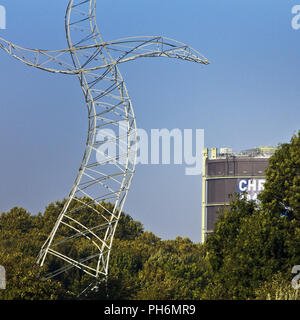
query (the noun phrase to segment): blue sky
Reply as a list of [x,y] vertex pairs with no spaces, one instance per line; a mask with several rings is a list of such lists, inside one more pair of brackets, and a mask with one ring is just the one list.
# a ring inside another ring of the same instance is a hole
[[[204,54],[212,63],[208,66],[163,59],[145,59],[121,66],[136,113],[138,127],[148,131],[155,128],[205,129],[205,143],[207,147],[227,146],[237,150],[263,145],[276,145],[280,142],[287,142],[300,127],[300,77],[300,32],[291,28],[292,6],[300,4],[300,0],[289,1],[191,0],[152,0],[104,1],[98,0],[98,23],[105,40],[138,35],[163,35],[186,43]],[[68,194],[81,160],[84,148],[87,125],[86,112],[79,86],[75,78],[54,75],[29,68],[0,52],[0,151],[0,211],[6,211],[16,205],[24,207],[34,214],[43,210],[49,202],[62,199]],[[124,210],[144,224],[145,228],[165,239],[180,236],[189,237],[194,241],[200,241],[201,217],[201,176],[185,176],[185,165],[139,165]],[[0,4],[7,8],[7,30],[0,30],[0,36],[13,42],[27,47],[57,49],[66,47],[64,32],[64,17],[67,0],[0,0]]]

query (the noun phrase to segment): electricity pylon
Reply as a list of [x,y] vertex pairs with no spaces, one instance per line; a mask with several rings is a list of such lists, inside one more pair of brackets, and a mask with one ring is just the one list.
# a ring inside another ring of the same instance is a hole
[[[65,25],[68,48],[59,50],[26,49],[0,38],[0,48],[16,59],[30,66],[46,71],[59,74],[65,74],[77,77],[82,89],[88,113],[88,131],[83,159],[78,173],[66,202],[48,238],[42,247],[38,257],[38,265],[43,266],[48,255],[58,260],[62,265],[50,274],[49,278],[75,267],[97,279],[105,278],[108,274],[109,262],[113,239],[134,173],[137,150],[137,138],[136,121],[131,101],[123,78],[119,70],[119,65],[139,58],[154,57],[162,57],[178,59],[208,65],[209,61],[197,51],[182,43],[168,38],[157,36],[130,37],[111,41],[104,41],[101,36],[96,21],[96,0],[70,0],[66,11]],[[118,128],[118,135],[114,135],[103,137],[101,132],[108,133]],[[80,253],[75,255],[72,248],[78,244],[82,249]],[[106,147],[112,147],[116,152],[112,154],[104,151]],[[87,213],[84,218],[77,217],[79,211]],[[92,221],[97,221],[96,225]]]

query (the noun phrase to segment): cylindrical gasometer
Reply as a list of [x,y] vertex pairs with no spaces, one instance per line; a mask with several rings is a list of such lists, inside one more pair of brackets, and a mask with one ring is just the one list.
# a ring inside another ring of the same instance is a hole
[[213,232],[214,225],[220,212],[220,209],[229,204],[231,198],[236,193],[241,193],[246,192],[248,199],[256,200],[258,194],[262,191],[265,180],[265,170],[268,165],[270,156],[275,152],[276,148],[272,147],[261,147],[253,149],[239,152],[234,152],[229,148],[221,148],[219,152],[217,148],[203,149],[203,171],[202,194],[202,242],[204,242],[205,238],[208,233]]

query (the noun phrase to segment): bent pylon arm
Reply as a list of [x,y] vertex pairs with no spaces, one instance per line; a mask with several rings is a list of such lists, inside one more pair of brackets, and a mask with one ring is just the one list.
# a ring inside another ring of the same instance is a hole
[[[46,71],[54,73],[75,74],[74,68],[69,58],[69,49],[55,50],[50,50],[34,49],[24,48],[18,45],[12,43],[0,37],[0,48],[11,56],[19,61],[24,63],[29,66],[30,66]],[[56,67],[59,66],[59,68]]]
[[116,56],[115,60],[121,63],[133,60],[144,57],[163,57],[172,58],[199,63],[207,65],[210,62],[200,53],[186,44],[172,39],[160,36],[144,36],[142,37],[132,37],[120,39],[106,43],[105,46],[111,53],[112,56]]

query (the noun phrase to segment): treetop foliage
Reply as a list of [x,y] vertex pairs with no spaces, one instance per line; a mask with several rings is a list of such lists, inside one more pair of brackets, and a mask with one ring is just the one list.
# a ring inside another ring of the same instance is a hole
[[[36,266],[36,258],[42,245],[47,238],[66,200],[50,203],[43,214],[33,216],[25,209],[16,207],[0,215],[0,264],[6,268],[7,278],[7,290],[0,290],[0,299],[29,299],[33,300],[50,299],[107,299],[107,293],[109,299],[139,299],[143,300],[156,299],[191,299],[299,299],[298,291],[294,290],[291,285],[293,266],[300,265],[300,132],[293,136],[290,143],[281,144],[270,160],[266,175],[265,190],[259,195],[259,203],[249,201],[237,195],[233,197],[230,206],[225,208],[216,223],[214,233],[208,236],[205,244],[193,243],[190,239],[178,237],[173,240],[162,240],[151,232],[145,231],[141,223],[132,219],[130,215],[122,213],[115,236],[110,262],[110,272],[108,280],[100,284],[98,292],[89,292],[85,295],[77,296],[92,282],[91,278],[76,268],[60,275],[57,279],[44,280],[44,274],[60,266],[54,260],[48,259],[46,265],[42,268]],[[78,209],[77,218],[86,225],[97,225],[97,218],[86,209]],[[87,243],[79,241],[77,246],[71,248],[78,256],[86,249]],[[111,203],[103,203],[103,207],[111,207]],[[68,230],[63,228],[62,233],[67,236]]]

